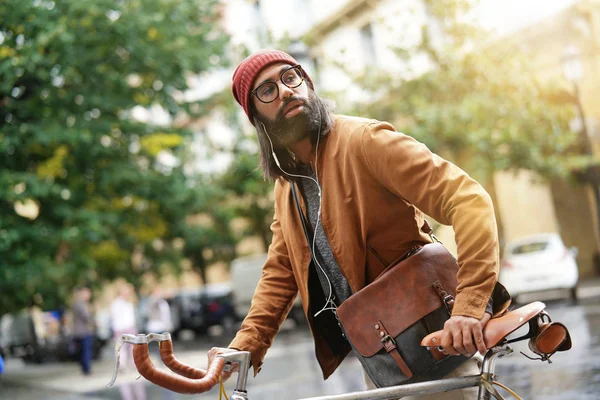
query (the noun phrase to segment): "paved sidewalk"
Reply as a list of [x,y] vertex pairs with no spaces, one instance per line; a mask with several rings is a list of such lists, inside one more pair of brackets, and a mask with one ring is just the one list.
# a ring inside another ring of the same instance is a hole
[[600,297],[600,277],[595,277],[586,280],[579,283],[578,288],[578,298],[583,299],[588,299],[596,297]]

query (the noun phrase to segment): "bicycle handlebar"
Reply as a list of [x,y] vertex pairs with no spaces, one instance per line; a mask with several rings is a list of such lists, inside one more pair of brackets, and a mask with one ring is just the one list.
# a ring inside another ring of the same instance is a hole
[[[149,358],[148,349],[148,344],[135,344],[133,350],[133,356],[136,367],[142,376],[151,382],[165,388],[178,393],[187,394],[203,393],[213,388],[217,383],[225,365],[225,360],[220,357],[214,358],[209,365],[207,372],[199,379],[176,375],[168,372],[159,370],[154,366]],[[192,372],[190,376],[199,376],[194,372],[201,372],[197,370]]]
[[[116,363],[113,377],[107,387],[112,386],[116,380],[119,364],[119,355],[121,346],[125,343],[133,344],[133,356],[135,365],[140,374],[149,381],[157,385],[172,391],[183,394],[194,394],[201,393],[211,390],[218,382],[225,366],[237,361],[240,365],[240,371],[236,388],[236,392],[245,393],[247,378],[247,372],[250,361],[250,352],[236,351],[217,355],[210,363],[207,370],[194,368],[177,360],[173,353],[173,348],[170,333],[156,334],[122,335],[116,345]],[[159,342],[161,359],[172,372],[157,369],[149,357],[148,344],[153,341]]]
[[180,375],[190,379],[200,379],[205,377],[208,371],[196,368],[181,362],[177,360],[173,353],[173,346],[172,341],[163,341],[159,342],[160,350],[160,355],[161,359],[165,365],[172,371]]

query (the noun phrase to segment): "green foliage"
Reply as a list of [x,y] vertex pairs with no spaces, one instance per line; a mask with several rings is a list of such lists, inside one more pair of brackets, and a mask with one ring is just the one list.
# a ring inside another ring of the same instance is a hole
[[[431,67],[405,79],[392,73],[372,69],[357,77],[357,81],[371,93],[377,93],[377,100],[355,105],[350,110],[370,117],[393,122],[397,129],[412,135],[424,142],[434,151],[444,154],[483,182],[490,183],[493,171],[526,169],[534,171],[547,178],[566,176],[578,157],[579,148],[577,134],[570,131],[568,122],[573,116],[573,109],[554,101],[557,89],[540,84],[529,67],[531,60],[514,49],[503,48],[497,43],[491,45],[485,34],[466,22],[465,14],[473,2],[458,0],[426,1],[429,15],[435,22],[423,25],[421,42],[410,48],[395,48],[396,53],[408,59],[417,55],[426,55]],[[437,26],[445,38],[433,46],[429,31],[431,25]]]
[[427,144],[435,151],[451,154],[465,168],[484,180],[497,170],[520,169],[532,170],[547,178],[567,175],[576,150],[577,135],[569,130],[568,122],[573,116],[571,108],[549,101],[551,90],[539,86],[532,75],[528,73],[522,60],[482,52],[478,52],[448,60],[438,68],[402,84],[389,86],[385,99],[368,106],[368,112],[376,118],[396,121],[398,129],[408,132]]
[[[150,2],[139,0],[66,0],[60,1],[0,1],[0,203],[0,314],[30,304],[36,293],[40,294],[45,308],[60,307],[74,285],[84,282],[100,283],[120,276],[138,282],[142,271],[158,271],[166,264],[175,269],[185,250],[173,244],[186,238],[188,216],[204,209],[202,187],[193,185],[183,169],[190,158],[189,145],[192,139],[186,130],[137,122],[130,113],[133,107],[159,105],[173,118],[189,106],[175,100],[187,88],[186,75],[201,73],[223,63],[223,49],[227,39],[218,26],[218,2],[214,0],[159,0]],[[33,206],[22,208],[24,202]]]
[[269,228],[274,213],[272,196],[273,184],[265,180],[257,166],[259,165],[258,146],[255,134],[238,140],[233,151],[234,156],[232,162],[224,174],[218,177],[217,183],[228,193],[228,205],[237,217],[244,219],[247,223],[247,229],[241,233],[242,237],[258,235],[263,244],[262,252],[267,250],[272,238],[272,234]]
[[[224,146],[215,142],[207,134],[203,138],[203,145],[213,155],[226,153],[231,156],[231,161],[224,172],[213,173],[209,183],[213,187],[214,201],[210,212],[213,217],[219,216],[222,222],[213,226],[222,226],[227,221],[223,218],[228,215],[229,221],[243,222],[244,229],[225,235],[225,231],[221,228],[221,234],[213,232],[214,237],[221,237],[221,243],[232,242],[239,242],[248,237],[258,237],[262,242],[264,249],[255,249],[256,252],[266,251],[271,241],[270,225],[273,215],[272,183],[265,181],[258,167],[259,162],[257,136],[253,128],[247,133],[240,122],[240,108],[231,95],[231,90],[227,89],[202,102],[202,107],[208,107],[219,110],[219,114],[227,125],[236,135],[233,139],[231,146]],[[215,251],[219,260],[226,260],[235,253]]]

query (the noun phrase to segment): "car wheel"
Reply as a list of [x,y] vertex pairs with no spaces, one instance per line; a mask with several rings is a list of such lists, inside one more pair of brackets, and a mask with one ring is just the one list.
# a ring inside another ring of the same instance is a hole
[[230,333],[234,331],[236,323],[234,316],[229,315],[222,318],[221,325],[226,333]]
[[578,298],[577,289],[577,285],[570,289],[569,288],[570,295],[571,296],[569,296],[573,304],[578,304]]
[[209,328],[205,326],[201,326],[193,329],[196,335],[202,335],[202,336],[207,334],[208,329]]
[[290,313],[290,317],[294,322],[297,326],[301,326],[307,323],[306,318],[301,307],[293,307]]

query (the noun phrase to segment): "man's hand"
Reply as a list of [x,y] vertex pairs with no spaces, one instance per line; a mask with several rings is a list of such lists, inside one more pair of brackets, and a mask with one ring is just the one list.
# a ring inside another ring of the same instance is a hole
[[472,317],[460,316],[453,316],[445,322],[441,343],[445,354],[456,355],[461,354],[468,357],[472,356],[478,350],[483,356],[487,350],[482,333],[483,328],[491,318],[491,314],[485,313],[481,320]]
[[[217,355],[226,353],[235,352],[236,350],[228,348],[212,347],[208,352],[208,358],[209,366],[212,361]],[[231,376],[233,372],[237,372],[239,369],[239,363],[233,363],[231,370],[227,371],[223,371],[222,376],[224,382],[228,380]]]

